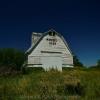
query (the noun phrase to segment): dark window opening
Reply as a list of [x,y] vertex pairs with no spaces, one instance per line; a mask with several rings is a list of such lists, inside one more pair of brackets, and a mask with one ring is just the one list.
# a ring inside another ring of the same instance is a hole
[[57,33],[53,32],[53,36],[57,35],[55,34]]
[[56,32],[52,31],[54,32],[49,32],[50,37],[51,36],[55,36],[56,34]]
[[49,32],[49,35],[52,36],[52,32]]

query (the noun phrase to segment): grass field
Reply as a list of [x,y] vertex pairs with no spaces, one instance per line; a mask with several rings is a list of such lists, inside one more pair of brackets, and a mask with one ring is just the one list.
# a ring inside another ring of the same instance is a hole
[[53,70],[46,72],[45,72],[41,70],[37,70],[33,69],[34,70],[29,71],[29,73],[25,74],[14,75],[8,76],[0,76],[0,100],[100,100],[100,70],[96,70],[80,69],[64,69],[63,72],[60,72]]

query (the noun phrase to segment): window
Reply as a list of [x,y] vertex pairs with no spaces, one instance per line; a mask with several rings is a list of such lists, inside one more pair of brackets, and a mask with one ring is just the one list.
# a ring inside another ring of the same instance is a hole
[[52,36],[52,32],[49,32],[49,35]]
[[55,34],[57,33],[53,32],[53,36],[57,35]]
[[52,31],[50,31],[49,34],[51,36],[55,36],[56,34],[56,32]]

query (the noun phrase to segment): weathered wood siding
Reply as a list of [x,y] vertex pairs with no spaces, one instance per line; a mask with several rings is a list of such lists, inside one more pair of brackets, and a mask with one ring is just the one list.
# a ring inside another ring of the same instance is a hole
[[[31,54],[28,55],[28,63],[29,65],[34,67],[35,65],[35,67],[42,66],[44,65],[46,70],[47,68],[48,70],[48,67],[52,67],[55,66],[59,68],[61,71],[62,66],[65,67],[73,67],[73,57],[67,46],[65,44],[63,40],[58,35],[52,36],[46,35],[40,42],[36,47],[31,53]],[[58,60],[58,65],[57,62],[57,58]],[[46,69],[46,66],[45,65],[48,65]],[[60,64],[59,62],[60,60]]]

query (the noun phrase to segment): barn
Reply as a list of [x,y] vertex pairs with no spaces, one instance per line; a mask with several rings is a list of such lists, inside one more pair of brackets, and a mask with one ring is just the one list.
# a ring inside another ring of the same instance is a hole
[[69,47],[67,42],[65,40],[63,36],[59,33],[52,29],[44,33],[40,33],[32,32],[31,45],[31,47],[26,51],[27,57],[27,67],[43,67],[45,70],[56,69],[60,71],[62,71],[62,67],[73,67],[73,56],[71,51]]

